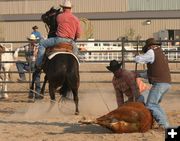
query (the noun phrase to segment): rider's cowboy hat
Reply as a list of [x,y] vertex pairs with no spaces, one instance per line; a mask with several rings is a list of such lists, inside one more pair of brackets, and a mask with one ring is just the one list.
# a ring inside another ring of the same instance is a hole
[[145,45],[142,49],[143,52],[146,53],[148,49],[148,47],[153,46],[151,45],[156,45],[160,46],[162,44],[158,42],[153,38],[150,38],[145,41]]
[[72,8],[72,4],[71,4],[70,0],[63,0],[62,4],[60,4],[61,7],[66,8]]
[[113,60],[111,62],[110,60],[110,65],[105,67],[109,70],[109,71],[114,72],[120,68],[122,64],[122,63],[117,62],[119,61]]
[[33,34],[31,34],[30,37],[26,38],[31,41],[36,41],[37,39],[35,35]]
[[34,30],[39,28],[35,25],[35,26],[32,27],[33,30],[34,28]]

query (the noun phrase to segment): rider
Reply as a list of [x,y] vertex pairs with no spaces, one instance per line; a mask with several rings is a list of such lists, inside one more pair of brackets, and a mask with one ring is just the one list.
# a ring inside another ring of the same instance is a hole
[[37,69],[41,69],[42,62],[45,51],[45,50],[47,47],[51,47],[59,43],[65,42],[66,43],[71,43],[73,46],[73,52],[77,57],[78,53],[78,50],[74,41],[76,41],[76,39],[80,37],[81,28],[80,27],[80,22],[78,18],[73,15],[71,11],[72,5],[70,1],[68,0],[64,0],[62,4],[60,5],[63,9],[63,13],[58,15],[56,19],[57,21],[57,25],[58,25],[56,33],[57,37],[49,38],[45,40],[41,40],[40,42],[40,46],[38,49],[38,55],[37,59],[36,64]]

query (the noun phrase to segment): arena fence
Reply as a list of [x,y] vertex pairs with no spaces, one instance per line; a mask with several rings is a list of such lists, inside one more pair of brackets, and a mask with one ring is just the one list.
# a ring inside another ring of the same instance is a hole
[[[121,39],[123,40],[117,41],[79,41],[77,44],[97,43],[106,43],[107,46],[109,43],[113,43],[118,44],[120,45],[118,50],[110,50],[112,49],[107,50],[103,49],[99,50],[98,49],[92,50],[80,50],[79,54],[80,58],[80,63],[83,64],[93,63],[94,64],[107,63],[111,60],[115,59],[123,62],[123,68],[126,68],[127,63],[128,64],[135,64],[132,58],[136,55],[134,54],[140,53],[142,48],[144,44],[144,41],[139,41],[141,40],[135,41],[129,41],[124,38]],[[164,52],[168,58],[170,64],[174,64],[174,66],[177,66],[180,62],[180,40],[164,40],[166,41],[161,40],[162,44],[162,49],[163,47]],[[26,90],[19,91],[14,88],[16,90],[10,90],[8,87],[8,91],[4,91],[4,92],[9,93],[28,93],[31,82],[32,78],[31,80],[32,72],[31,71],[27,72],[24,72],[28,74],[28,78],[29,78],[27,81],[21,82],[21,85],[24,84],[27,86],[23,86]],[[13,45],[18,44],[23,46],[23,45],[29,43],[26,41],[2,41],[4,42],[0,42],[0,44],[1,44],[5,46],[10,46],[11,50],[12,51],[7,52],[3,52],[6,53],[14,53],[15,48],[13,48]],[[80,70],[80,74],[92,73],[101,75],[104,74],[109,73],[108,71],[98,70],[99,71],[94,70],[90,70],[86,69],[88,70]],[[98,81],[90,80],[82,80],[81,83],[111,83],[111,79],[109,80],[96,80]],[[0,81],[1,86],[5,83],[15,84],[19,82],[15,81],[8,80],[10,81]],[[171,70],[171,74],[176,76],[180,75],[180,71],[177,70],[179,69],[173,70],[175,69]],[[16,69],[12,71],[8,71],[7,73],[11,74],[15,74],[18,75],[18,71],[15,71],[18,69]],[[1,61],[0,64],[5,63],[14,63],[14,64],[18,61],[10,61],[6,60],[8,61]],[[171,83],[174,84],[180,84],[180,81],[175,81]],[[1,68],[0,75],[1,75],[7,72],[4,72]],[[18,54],[23,56],[23,51],[22,54]],[[140,71],[144,71],[142,70],[137,70]]]

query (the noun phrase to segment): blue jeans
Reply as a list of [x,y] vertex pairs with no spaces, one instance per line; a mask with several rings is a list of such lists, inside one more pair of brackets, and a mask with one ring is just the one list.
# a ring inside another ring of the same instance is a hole
[[165,113],[162,108],[161,108],[159,104],[161,101],[165,93],[168,91],[171,86],[169,83],[153,83],[152,88],[151,87],[150,91],[147,101],[146,105],[148,109],[152,112],[152,114],[155,119],[159,124],[160,125],[166,128],[169,126],[169,125],[166,114]]
[[[35,85],[35,89],[36,93],[35,94],[35,98],[39,97],[41,95],[37,95],[40,94],[41,89],[40,78],[40,74],[42,73],[38,72],[35,74],[35,80],[34,81]],[[30,91],[33,90],[34,90],[34,85],[31,85],[30,89],[32,89],[29,91],[29,96],[33,96],[33,93],[35,92]],[[34,74],[36,72],[33,72],[33,76]],[[36,94],[37,93],[39,94]]]
[[52,47],[57,44],[59,43],[63,43],[67,42],[72,44],[73,48],[73,52],[77,57],[78,55],[78,49],[75,43],[72,39],[64,38],[56,37],[52,37],[54,38],[49,38],[45,40],[41,40],[40,42],[40,46],[38,48],[38,54],[36,64],[37,66],[41,66],[44,54],[45,54],[45,49],[48,47]]
[[[27,79],[26,78],[25,75],[25,71],[31,71],[29,70],[34,71],[35,69],[35,62],[32,62],[30,66],[29,63],[27,63],[19,61],[19,62],[16,63],[17,68],[19,73],[19,77],[23,80]],[[35,91],[38,93],[40,93],[41,88],[40,81],[40,74],[37,74],[35,80]],[[30,91],[29,94],[33,94],[34,93]]]
[[146,90],[142,92],[140,96],[139,96],[137,100],[138,102],[142,102],[142,103],[146,104],[149,93],[149,90]]
[[31,71],[29,70],[34,71],[35,62],[32,62],[31,65],[28,63],[20,61],[18,61],[17,63],[16,61],[16,66],[19,73],[19,77],[23,80],[25,80],[26,79],[25,74],[25,72],[29,71]]

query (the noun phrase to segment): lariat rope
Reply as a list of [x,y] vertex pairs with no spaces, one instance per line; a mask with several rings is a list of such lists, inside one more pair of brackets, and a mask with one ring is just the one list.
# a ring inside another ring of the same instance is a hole
[[[103,96],[102,97],[102,92],[101,91],[97,85],[96,81],[94,79],[94,74],[92,77],[93,81],[94,84],[95,82],[95,86],[99,92],[98,94],[102,99],[102,100],[108,111],[109,113],[110,111],[110,110],[107,103],[106,102]],[[88,68],[89,70],[89,66],[88,64]]]
[[[137,69],[138,63],[136,61],[135,66],[135,80],[137,77]],[[139,45],[139,38],[137,41],[136,54],[136,56],[139,52],[138,53]],[[136,102],[136,99],[137,95],[133,95],[133,101]],[[137,84],[137,81],[136,82]],[[136,94],[137,94],[137,93],[136,92]]]

